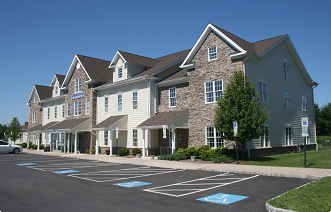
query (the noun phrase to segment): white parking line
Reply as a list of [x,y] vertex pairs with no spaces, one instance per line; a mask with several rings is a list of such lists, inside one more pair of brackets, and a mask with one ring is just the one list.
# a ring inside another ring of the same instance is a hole
[[51,164],[47,164],[31,166],[28,166],[28,168],[45,171],[63,170],[68,169],[78,169],[85,168],[98,167],[102,167],[120,165],[120,164],[105,163],[99,162],[75,162],[73,163],[69,163]]
[[[67,176],[69,176],[77,178],[95,182],[107,182],[121,180],[139,178],[149,176],[158,175],[177,172],[183,171],[185,170],[167,169],[152,169],[148,167],[142,167],[140,168],[130,168],[126,169],[114,170],[95,172],[84,173],[78,174],[72,174]],[[117,177],[119,176],[124,176],[122,177]],[[105,180],[100,180],[103,179]]]
[[[213,176],[197,179],[178,183],[162,186],[146,189],[143,190],[145,191],[160,194],[176,197],[180,197],[188,195],[205,191],[224,186],[251,179],[259,176],[260,175],[255,175],[250,177],[238,178],[239,177],[232,178],[227,176],[234,176],[234,174],[224,173],[225,174],[221,174]],[[217,183],[213,182],[214,183],[191,183],[193,182],[204,181],[208,181],[211,180],[218,180],[222,182]],[[207,185],[211,185],[207,188],[192,188],[192,186],[205,186]],[[170,192],[177,192],[179,191],[185,191],[180,194],[173,194]],[[225,183],[221,180],[233,180],[233,181]],[[185,188],[183,189],[177,187],[183,187],[187,186],[189,188]],[[225,176],[228,178],[220,178],[218,177],[223,177],[221,176]],[[187,191],[189,192],[184,192]]]

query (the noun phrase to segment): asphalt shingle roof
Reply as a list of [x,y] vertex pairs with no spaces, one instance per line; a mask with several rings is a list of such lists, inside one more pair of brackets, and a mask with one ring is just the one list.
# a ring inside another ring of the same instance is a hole
[[118,51],[124,58],[124,59],[130,63],[132,63],[143,66],[148,67],[153,67],[157,62],[158,64],[158,60],[151,58],[130,53],[122,51]]
[[56,122],[51,122],[41,127],[43,128],[41,129],[42,131],[46,130],[52,126],[58,123],[58,121],[54,121]]
[[27,130],[28,131],[41,131],[42,127],[42,124],[39,124]]
[[79,125],[80,124],[81,124],[91,118],[80,118],[78,119],[68,119],[51,126],[51,127],[48,128],[48,130],[54,130],[67,129],[71,129]]
[[66,75],[55,74],[55,76],[56,76],[58,80],[60,85],[62,85],[63,82],[66,76]]
[[186,113],[188,113],[188,110],[179,110],[177,111],[159,112],[152,117],[141,123],[138,127],[145,127],[156,126],[169,125]]
[[162,80],[161,82],[170,81],[172,80],[181,78],[187,76],[187,69],[185,68],[183,69],[182,69],[177,72],[176,72],[168,77]]
[[39,96],[39,97],[41,101],[46,99],[52,97],[53,87],[51,86],[35,85],[35,87]]
[[110,64],[110,61],[108,61],[100,59],[90,57],[81,55],[77,55],[78,57],[91,79],[97,80],[101,82],[108,82],[113,80],[113,74],[112,70],[108,68]]
[[111,116],[98,124],[93,128],[106,128],[110,126],[121,119],[127,116],[128,115],[120,115],[116,116]]

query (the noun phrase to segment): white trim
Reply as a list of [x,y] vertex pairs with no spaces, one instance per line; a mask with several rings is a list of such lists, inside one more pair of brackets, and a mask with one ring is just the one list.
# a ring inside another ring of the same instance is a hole
[[[138,108],[138,89],[134,89],[131,91],[132,95],[132,110],[137,110]],[[136,93],[136,101],[134,101],[134,93]],[[134,108],[134,102],[136,102],[136,108]]]
[[[217,59],[217,45],[213,45],[207,48],[209,49],[207,50],[208,52],[207,51],[208,57],[208,62],[212,61]],[[216,50],[214,54],[216,54],[216,57],[212,59],[210,59],[210,48],[211,48],[214,47],[216,48]]]
[[[168,89],[168,98],[169,104],[168,104],[170,108],[175,108],[177,105],[177,98],[176,91],[176,87],[172,87]],[[174,89],[175,90],[175,94],[173,98],[175,99],[175,105],[173,106],[171,106],[171,89]]]
[[32,97],[32,95],[34,91],[34,89],[35,89],[37,96],[39,100],[37,102],[41,101],[40,100],[38,92],[35,86],[34,84],[32,91],[30,95],[30,97],[27,103],[28,105]]
[[279,44],[286,39],[289,38],[287,34],[286,36],[283,37],[285,38],[283,38],[277,42],[275,44],[265,51],[260,55],[259,56],[259,57],[263,57],[265,55]]
[[114,61],[118,59],[118,57],[122,57],[120,58],[122,59],[124,64],[128,62],[124,59],[124,57],[119,53],[121,52],[117,51],[116,52],[108,68],[114,68],[114,64],[112,63],[116,62]]
[[158,87],[163,87],[173,85],[184,83],[190,82],[189,81],[189,77],[185,76],[183,77],[167,81],[162,81],[158,83],[157,84]]
[[[258,82],[258,86],[257,84],[258,88],[257,89],[258,93],[260,93],[259,88],[259,83],[262,83],[262,92],[261,90],[262,94],[262,97],[260,102],[263,103],[268,104],[269,93],[268,92],[268,83],[264,80],[260,80],[259,78]],[[265,84],[266,88],[266,102],[263,102],[263,84]]]

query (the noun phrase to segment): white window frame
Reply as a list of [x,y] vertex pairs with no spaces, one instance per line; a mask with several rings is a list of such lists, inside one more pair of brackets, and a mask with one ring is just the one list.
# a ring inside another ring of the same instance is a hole
[[77,78],[74,80],[75,84],[74,89],[74,93],[77,93],[82,91],[82,78]]
[[260,95],[260,100],[258,100],[262,103],[263,103],[267,104],[268,102],[268,86],[266,82],[262,80],[259,80],[258,83],[258,91]]
[[122,93],[118,93],[117,96],[117,111],[122,111],[122,108],[123,104],[122,104],[123,102],[123,98]]
[[133,129],[132,132],[132,138],[133,146],[136,147],[138,146],[138,130],[137,129]]
[[105,95],[104,98],[104,112],[107,113],[108,113],[109,109],[109,99],[108,95]]
[[284,58],[283,63],[283,71],[285,79],[289,78],[288,77],[288,64],[286,60]]
[[[214,126],[206,126],[205,129],[205,144],[211,147],[212,148],[216,148],[220,146],[224,146],[225,144],[224,140],[221,138],[220,134],[219,134]],[[214,141],[210,142],[208,141],[208,139],[212,139]],[[210,129],[212,129],[212,131],[207,131]],[[213,143],[213,145],[209,145],[212,143]],[[210,134],[211,133],[213,134]]]
[[65,116],[65,104],[63,102],[62,107],[62,118],[66,117]]
[[138,91],[137,90],[133,90],[132,93],[132,108],[135,109],[133,110],[138,109]]
[[82,113],[82,101],[75,101],[74,104],[74,116],[80,116]]
[[285,107],[290,108],[291,108],[291,98],[290,91],[288,89],[284,89],[283,92],[283,103]]
[[32,123],[35,123],[36,121],[36,112],[33,112],[32,115]]
[[306,112],[308,110],[307,97],[306,95],[302,95],[302,111]]
[[263,148],[270,147],[270,142],[269,127],[268,125],[264,125],[263,128],[263,132],[261,136],[260,137],[260,147]]
[[[216,60],[217,58],[217,46],[215,45],[211,46],[208,48],[208,61]],[[214,48],[215,46],[215,51],[213,52],[211,52],[211,49]],[[215,58],[211,58],[211,54],[212,56]]]
[[[169,88],[169,107],[175,107],[177,106],[176,95],[176,87],[171,87],[173,88]],[[174,94],[173,96],[171,95]]]
[[57,116],[57,105],[55,105],[54,108],[54,117],[56,120]]
[[108,132],[106,129],[104,132],[104,145],[107,146],[108,146],[108,139],[109,135],[108,137]]
[[86,115],[89,115],[90,113],[90,101],[91,103],[90,98],[86,98],[86,106],[85,111],[86,109]]
[[67,117],[70,117],[71,113],[71,104],[69,103],[67,103]]
[[[223,98],[223,90],[224,92],[223,85],[223,79],[219,79],[219,80],[204,82],[204,90],[205,100],[205,104],[208,104],[217,103],[217,101],[221,98]],[[208,101],[208,99],[207,95],[212,93],[212,101]],[[211,90],[207,92],[207,83],[210,84],[212,89]],[[218,89],[216,81],[217,82],[221,82],[221,89]],[[219,92],[219,96],[218,94]]]
[[117,68],[118,76],[119,79],[123,77],[123,67],[121,66]]
[[50,107],[48,107],[47,110],[47,116],[49,120],[50,118]]
[[58,86],[56,84],[55,89],[55,95],[58,95]]
[[293,128],[290,126],[285,126],[285,146],[289,146],[293,145]]

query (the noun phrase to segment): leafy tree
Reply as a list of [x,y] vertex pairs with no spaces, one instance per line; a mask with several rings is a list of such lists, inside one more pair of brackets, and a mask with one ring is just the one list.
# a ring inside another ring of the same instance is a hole
[[8,128],[9,128],[9,133],[11,133],[7,136],[10,136],[11,140],[13,140],[15,145],[15,141],[18,139],[21,132],[21,127],[20,123],[17,118],[18,117],[14,117]]
[[316,127],[316,132],[318,136],[327,136],[331,135],[331,103],[329,103],[327,104],[321,108],[319,108],[318,104],[315,104],[315,109]]
[[[258,94],[255,89],[255,87],[241,71],[235,71],[233,78],[227,86],[222,98],[218,102],[214,123],[217,131],[223,135],[223,138],[229,140],[234,140],[241,143],[242,149],[242,158],[244,158],[246,142],[256,138],[260,137],[262,132],[264,123],[268,118],[268,114],[265,109],[264,104],[260,103]],[[234,137],[233,121],[237,121],[238,125],[238,132],[236,137]]]
[[7,141],[8,140],[7,135],[8,137],[7,127],[8,129],[7,125],[0,125],[0,139],[2,140],[6,140]]
[[24,125],[28,125],[28,122],[26,121],[25,120]]

